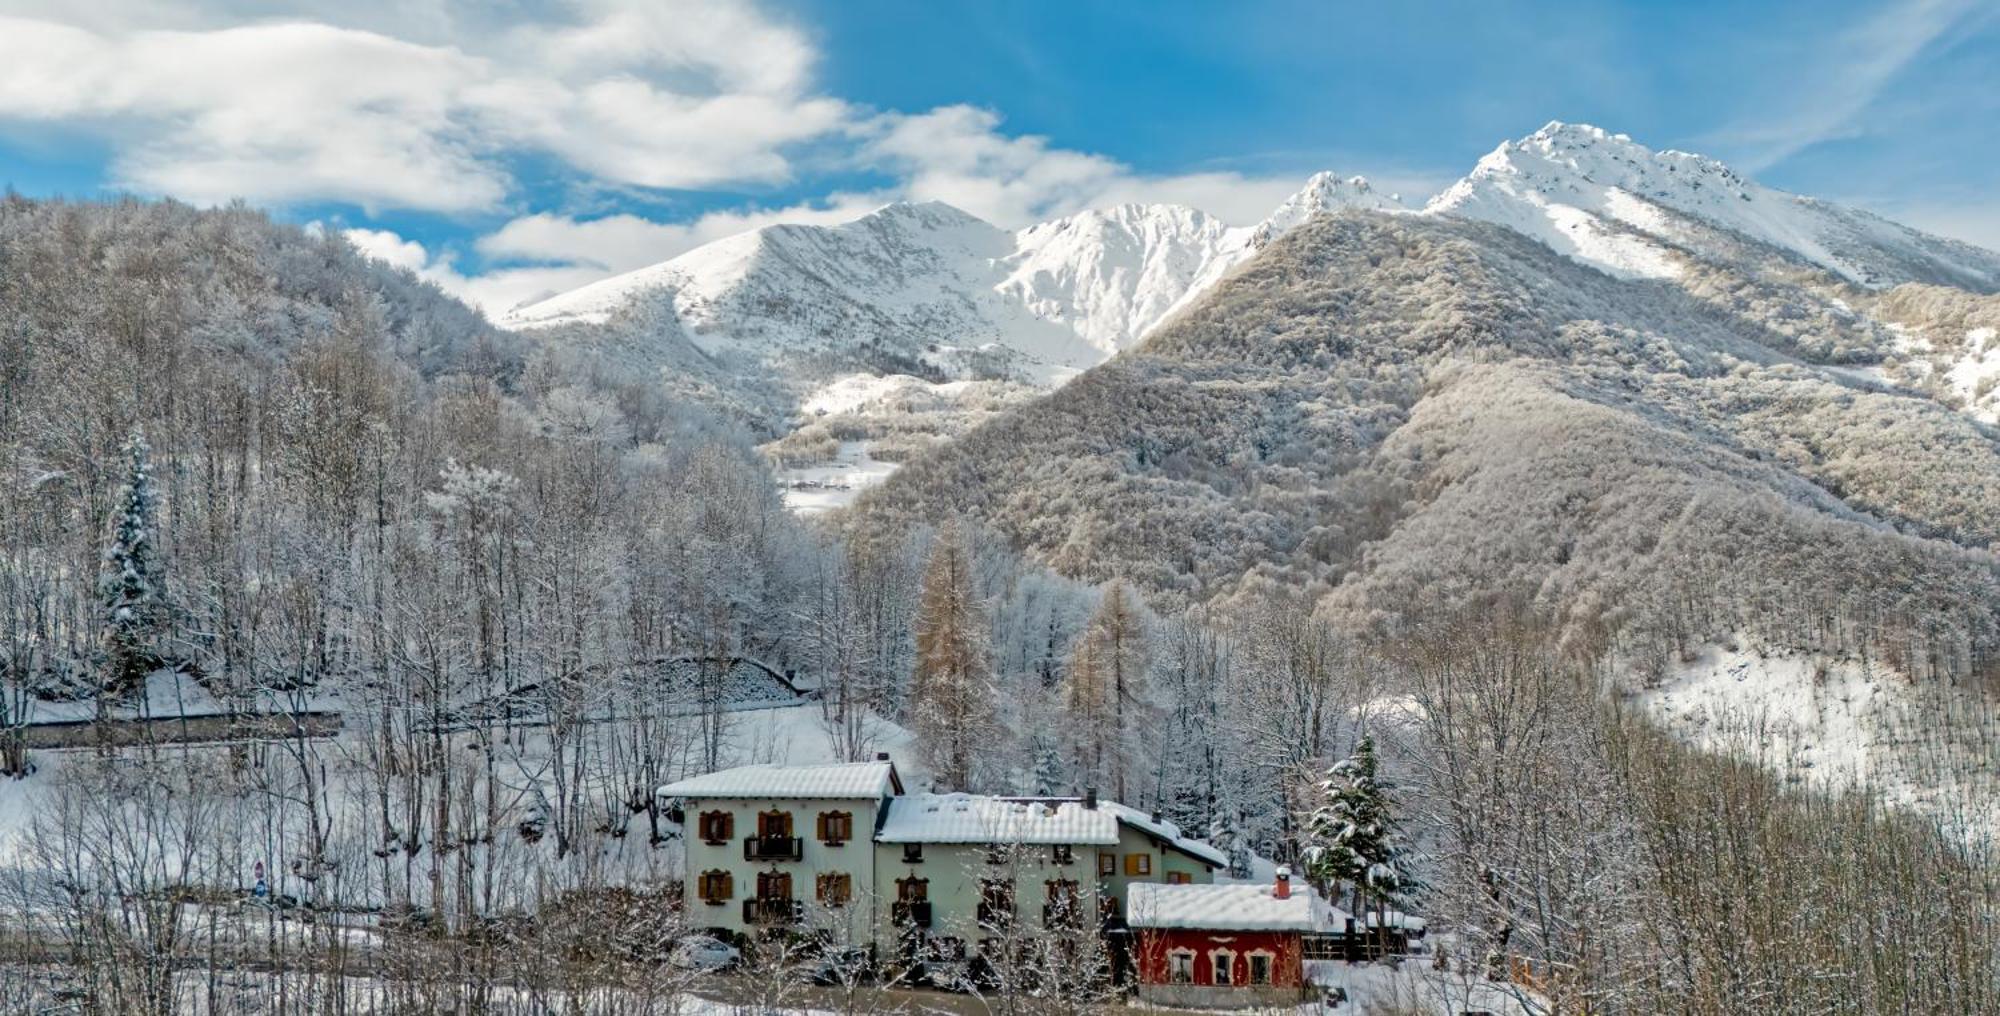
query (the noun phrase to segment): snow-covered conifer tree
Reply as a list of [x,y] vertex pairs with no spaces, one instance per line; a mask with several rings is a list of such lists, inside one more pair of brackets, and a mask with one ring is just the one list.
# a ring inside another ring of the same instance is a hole
[[128,470],[100,580],[100,596],[105,612],[107,663],[105,688],[116,691],[136,687],[157,660],[157,636],[165,618],[163,576],[157,549],[157,495],[152,478],[148,447],[141,429],[135,428],[125,446]]
[[1389,789],[1379,777],[1379,765],[1372,737],[1363,736],[1351,755],[1332,766],[1319,786],[1325,800],[1310,816],[1307,824],[1309,840],[1304,856],[1307,872],[1317,884],[1329,890],[1343,882],[1354,890],[1357,913],[1372,904],[1380,924],[1387,904],[1398,902],[1412,884],[1404,866],[1405,851],[1397,832]]

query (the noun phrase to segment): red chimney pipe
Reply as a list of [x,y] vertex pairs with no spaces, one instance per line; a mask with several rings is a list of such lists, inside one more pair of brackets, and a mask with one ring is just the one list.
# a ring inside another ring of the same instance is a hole
[[1289,866],[1281,866],[1276,869],[1276,879],[1274,889],[1274,899],[1289,899],[1291,894],[1291,871]]

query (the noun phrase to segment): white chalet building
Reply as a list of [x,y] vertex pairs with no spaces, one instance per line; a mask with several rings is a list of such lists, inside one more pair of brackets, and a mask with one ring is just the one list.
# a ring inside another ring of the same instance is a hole
[[685,901],[691,924],[747,937],[778,929],[817,934],[844,946],[871,947],[878,956],[913,954],[969,958],[995,946],[1002,932],[1073,934],[1084,927],[1122,931],[1127,889],[1135,883],[1207,884],[1226,863],[1225,855],[1147,813],[1095,798],[1018,798],[962,794],[906,794],[892,762],[880,757],[872,762],[811,766],[747,766],[699,776],[659,787],[659,796],[682,805],[685,842]]

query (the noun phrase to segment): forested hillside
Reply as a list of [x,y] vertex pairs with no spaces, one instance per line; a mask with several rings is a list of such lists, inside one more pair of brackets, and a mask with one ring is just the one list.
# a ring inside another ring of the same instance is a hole
[[1777,646],[1876,652],[1913,676],[1959,680],[1987,673],[1996,647],[1994,559],[1986,548],[2000,529],[2000,447],[1984,426],[1940,403],[1814,365],[1806,347],[1837,347],[1862,360],[1888,340],[1873,320],[1824,312],[1834,297],[1868,306],[1870,293],[1738,277],[1740,285],[1768,287],[1761,299],[1721,299],[1671,283],[1620,280],[1579,265],[1509,230],[1455,218],[1345,214],[1303,226],[1138,350],[910,465],[862,503],[862,528],[958,511],[980,518],[1065,573],[1094,580],[1127,576],[1173,603],[1221,603],[1267,585],[1306,592],[1356,631],[1397,636],[1401,618],[1424,608],[1460,609],[1503,592],[1561,617],[1563,639],[1591,658],[1616,650],[1654,669],[1701,641],[1751,632]]

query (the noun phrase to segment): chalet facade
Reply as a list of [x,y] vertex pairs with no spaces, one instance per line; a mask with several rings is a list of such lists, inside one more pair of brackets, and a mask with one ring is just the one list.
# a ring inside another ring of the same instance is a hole
[[1145,885],[1132,887],[1127,917],[1135,937],[1134,952],[1139,997],[1148,1003],[1177,1008],[1227,1009],[1295,1006],[1311,997],[1305,965],[1308,938],[1351,926],[1348,916],[1317,897],[1308,885],[1293,885],[1288,869],[1280,868],[1272,884],[1180,885]]
[[875,955],[974,959],[994,949],[1009,932],[1071,936],[1086,928],[1123,935],[1125,901],[1135,887],[1152,884],[1208,884],[1227,857],[1153,816],[1098,798],[1010,798],[962,794],[906,794],[892,762],[872,762],[804,767],[750,766],[695,777],[659,788],[660,796],[679,803],[684,814],[686,903],[692,923],[743,937],[786,931],[815,934],[844,946],[870,947]]

